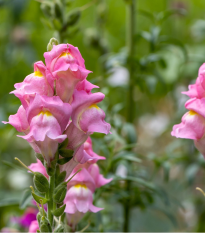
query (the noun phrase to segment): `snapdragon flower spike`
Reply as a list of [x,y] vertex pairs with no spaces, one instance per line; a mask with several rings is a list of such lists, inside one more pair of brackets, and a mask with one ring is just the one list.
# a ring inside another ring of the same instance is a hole
[[64,131],[69,119],[71,112],[71,106],[67,103],[63,103],[61,99],[57,96],[52,97],[42,96],[36,94],[34,98],[30,101],[30,105],[27,109],[27,116],[28,122],[30,126],[30,131],[27,135],[23,136],[19,136],[31,143],[33,142],[37,145],[40,150],[42,155],[49,165],[54,158],[58,147],[58,143],[62,143],[67,137],[67,135],[63,134]]
[[77,47],[75,47],[69,44],[60,44],[58,45],[54,45],[52,50],[48,52],[44,53],[45,60],[47,68],[51,72],[47,74],[49,75],[52,74],[54,81],[55,79],[56,87],[56,94],[65,102],[69,102],[71,99],[74,90],[79,81],[83,81],[91,71],[89,71],[85,69],[84,60],[81,55]]
[[37,231],[38,230],[39,230],[38,222],[39,221],[36,220],[32,221],[29,227],[29,228],[28,232],[31,233],[36,233]]
[[104,94],[99,92],[99,93],[88,94],[87,92],[83,91],[79,91],[75,90],[73,96],[73,101],[71,104],[73,110],[71,115],[72,121],[75,126],[86,134],[88,134],[88,136],[94,132],[97,132],[107,134],[110,132],[110,124],[106,123],[104,119],[105,119],[105,115],[104,111],[97,106],[97,102],[98,103],[104,99]]
[[200,98],[198,99],[205,97],[205,62],[199,69],[198,76],[196,80],[196,83],[188,86],[189,91],[183,92],[182,93],[187,95],[191,98]]
[[52,78],[48,75],[45,74],[49,72],[45,70],[47,69],[46,68],[42,61],[37,61],[39,62],[34,63],[34,73],[31,74],[26,77],[23,82],[19,83],[17,83],[13,86],[17,89],[11,92],[15,95],[15,96],[19,98],[24,108],[27,108],[29,104],[30,98],[30,96],[34,96],[37,93],[41,95],[49,96],[53,96],[54,92],[54,83]]

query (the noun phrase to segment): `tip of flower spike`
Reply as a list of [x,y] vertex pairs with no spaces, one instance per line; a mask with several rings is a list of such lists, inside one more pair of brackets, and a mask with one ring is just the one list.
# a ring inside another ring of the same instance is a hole
[[57,39],[55,38],[51,38],[47,46],[47,51],[51,51],[53,47],[53,45],[58,45],[59,43]]

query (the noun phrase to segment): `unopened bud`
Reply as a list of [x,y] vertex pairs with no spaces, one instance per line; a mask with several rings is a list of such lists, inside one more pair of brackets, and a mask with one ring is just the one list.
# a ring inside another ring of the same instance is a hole
[[76,10],[71,12],[70,13],[67,18],[66,26],[71,26],[77,23],[80,18],[81,14],[81,11],[80,10]]
[[45,16],[49,17],[53,16],[52,15],[51,5],[50,4],[42,3],[40,7],[43,12]]
[[55,38],[51,38],[47,46],[47,51],[51,51],[53,47],[53,45],[58,45],[59,43],[57,39]]

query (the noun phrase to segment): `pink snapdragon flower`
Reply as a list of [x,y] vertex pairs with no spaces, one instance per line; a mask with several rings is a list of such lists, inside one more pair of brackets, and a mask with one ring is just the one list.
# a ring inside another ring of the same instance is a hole
[[101,208],[96,207],[92,204],[93,202],[93,194],[95,189],[95,185],[94,181],[88,171],[84,168],[68,183],[68,189],[64,202],[66,206],[65,212],[67,213],[68,222],[71,227],[75,229],[75,226],[80,220],[86,212],[90,211],[95,213],[103,209]]
[[65,210],[69,226],[70,225],[74,230],[76,225],[81,219],[87,211],[94,212],[94,213],[99,211],[103,209],[102,208],[96,207],[92,204],[93,200],[93,194],[96,189],[110,182],[113,179],[105,179],[99,172],[99,168],[97,164],[93,164],[88,163],[81,165],[80,164],[75,168],[70,176],[72,176],[79,168],[83,169],[75,175],[71,181],[67,184],[68,190],[64,203],[66,204],[66,208]]
[[48,69],[52,75],[54,80],[55,80],[56,86],[56,92],[59,97],[65,102],[69,102],[71,99],[74,90],[76,86],[79,82],[84,80],[90,72],[91,71],[89,71],[85,69],[84,60],[81,55],[77,47],[75,47],[69,44],[62,44],[58,45],[54,45],[52,50],[49,52],[45,52],[44,54],[46,65]]
[[32,221],[29,227],[29,228],[28,232],[31,233],[36,233],[37,231],[38,229],[39,231],[38,221],[36,220],[34,221]]
[[69,119],[71,112],[71,106],[67,103],[63,103],[61,99],[57,96],[51,97],[37,95],[32,99],[28,108],[26,112],[28,123],[30,127],[30,130],[28,134],[24,136],[18,136],[26,139],[30,143],[35,143],[38,147],[41,153],[44,158],[49,164],[51,160],[53,160],[58,147],[58,144],[63,142],[67,137],[67,135],[63,134]]
[[13,86],[17,89],[11,92],[12,93],[21,100],[22,104],[25,108],[29,105],[30,97],[30,96],[34,96],[36,93],[40,95],[51,96],[54,94],[53,81],[49,75],[46,75],[48,72],[45,66],[42,61],[41,61],[34,63],[34,73],[31,74],[26,77],[22,83],[17,83]]
[[73,110],[71,115],[72,121],[73,124],[79,129],[89,136],[91,133],[96,132],[107,134],[110,132],[110,124],[106,123],[104,119],[105,119],[105,115],[104,111],[97,106],[97,103],[101,102],[104,98],[104,94],[102,93],[97,93],[89,94],[84,91],[79,91],[75,90],[73,96],[73,100],[71,104]]

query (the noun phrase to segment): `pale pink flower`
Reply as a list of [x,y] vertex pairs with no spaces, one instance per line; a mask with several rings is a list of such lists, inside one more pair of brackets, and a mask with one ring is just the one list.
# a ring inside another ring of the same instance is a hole
[[36,94],[35,98],[31,101],[29,106],[27,110],[27,119],[30,126],[30,131],[27,135],[23,136],[18,136],[25,139],[32,144],[34,142],[38,147],[45,160],[49,163],[54,159],[55,152],[56,152],[58,147],[58,143],[62,143],[67,137],[67,135],[63,134],[65,128],[68,123],[71,112],[71,106],[67,103],[63,103],[61,99],[57,96],[52,97],[42,96]]
[[83,91],[79,91],[75,90],[73,96],[73,100],[71,104],[73,110],[71,115],[72,121],[72,122],[75,126],[86,134],[90,135],[94,132],[98,132],[102,133],[107,134],[110,132],[110,124],[106,123],[104,119],[105,119],[105,115],[104,111],[97,106],[97,102],[98,103],[104,99],[104,94],[99,92],[99,93],[88,94],[87,92]]
[[56,84],[56,94],[65,102],[69,102],[72,96],[73,92],[75,88],[78,83],[79,82],[84,80],[90,72],[91,71],[89,71],[85,69],[84,60],[81,55],[77,47],[72,46],[74,45],[66,44],[61,44],[59,45],[54,45],[52,50],[49,52],[44,53],[44,54],[46,65],[48,69],[51,73]]
[[29,105],[30,97],[30,96],[34,96],[37,93],[41,95],[49,96],[53,96],[54,92],[53,85],[53,79],[48,75],[45,74],[49,72],[45,70],[47,69],[46,68],[42,61],[41,61],[34,63],[34,73],[31,74],[26,77],[22,83],[17,83],[13,86],[17,89],[11,92],[12,93],[21,100],[22,104],[25,108]]

